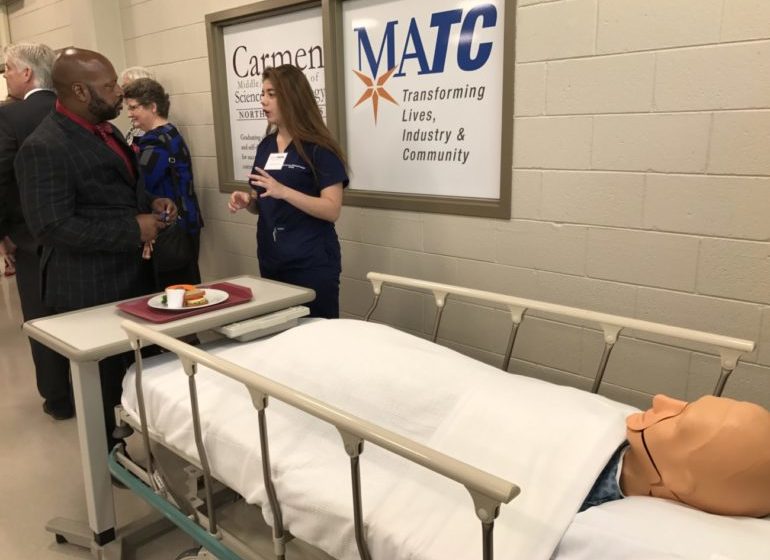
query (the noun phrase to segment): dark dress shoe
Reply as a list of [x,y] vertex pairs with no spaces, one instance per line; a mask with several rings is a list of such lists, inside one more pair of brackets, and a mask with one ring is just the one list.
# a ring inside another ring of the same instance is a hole
[[43,406],[43,411],[52,417],[56,420],[64,420],[72,418],[75,414],[74,407],[71,403],[66,401],[49,403],[49,401],[44,401]]

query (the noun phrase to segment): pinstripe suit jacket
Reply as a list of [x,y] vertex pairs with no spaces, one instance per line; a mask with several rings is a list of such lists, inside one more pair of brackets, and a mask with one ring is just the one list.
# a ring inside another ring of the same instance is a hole
[[[147,292],[147,264],[141,258],[140,230],[135,217],[138,213],[150,211],[151,199],[140,184],[129,172],[123,160],[97,136],[55,110],[42,121],[21,147],[15,159],[16,174],[25,219],[32,233],[44,245],[41,261],[43,299],[47,305],[57,309],[77,309],[135,296]],[[113,134],[121,144],[125,144],[122,136],[113,126]]]

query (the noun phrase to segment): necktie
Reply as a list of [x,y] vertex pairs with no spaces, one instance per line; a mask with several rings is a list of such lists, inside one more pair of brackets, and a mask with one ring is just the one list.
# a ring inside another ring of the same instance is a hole
[[132,177],[135,175],[129,156],[116,139],[112,133],[113,129],[110,123],[105,121],[94,125],[94,133],[104,141],[110,149],[122,159]]
[[[112,126],[107,122],[102,122],[94,125],[94,132],[116,153],[123,159],[132,175],[133,175],[133,171],[126,155],[120,147],[112,135]],[[148,261],[151,257],[154,241],[146,242],[143,244],[142,258]]]
[[112,133],[112,129],[111,125],[107,122],[102,122],[95,125],[95,132],[103,141],[107,142]]

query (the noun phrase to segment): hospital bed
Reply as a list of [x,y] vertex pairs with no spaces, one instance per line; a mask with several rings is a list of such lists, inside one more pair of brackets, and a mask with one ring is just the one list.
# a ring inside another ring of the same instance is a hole
[[[353,320],[311,321],[267,339],[241,344],[225,341],[197,349],[132,321],[122,324],[137,353],[137,368],[125,377],[122,419],[141,432],[147,460],[141,466],[117,449],[110,460],[111,473],[159,509],[218,558],[396,558],[433,559],[484,557],[569,560],[612,558],[764,558],[770,537],[770,520],[717,517],[657,498],[630,498],[576,513],[597,475],[625,436],[625,418],[634,408],[597,395],[612,352],[622,333],[652,335],[717,349],[722,369],[713,394],[720,394],[742,354],[754,351],[752,342],[709,333],[444,284],[369,273],[376,297],[365,319],[372,317],[386,285],[429,292],[438,309],[430,338],[436,341],[447,299],[472,300],[508,310],[512,324],[502,366],[507,372],[518,332],[527,314],[543,314],[596,324],[603,332],[605,345],[591,393],[503,372],[439,345],[380,324]],[[223,522],[216,494],[223,485],[232,488],[245,503],[257,505],[272,531],[273,554],[249,551]],[[149,342],[172,351],[143,365],[139,348]],[[184,476],[170,475],[162,457],[169,452],[184,463]],[[311,545],[297,555],[287,554],[287,542],[295,538]]]

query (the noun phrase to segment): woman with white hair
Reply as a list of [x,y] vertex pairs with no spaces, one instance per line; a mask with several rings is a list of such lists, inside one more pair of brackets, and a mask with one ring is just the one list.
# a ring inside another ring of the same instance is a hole
[[125,69],[121,72],[119,80],[122,88],[124,88],[132,82],[138,79],[143,78],[155,79],[155,77],[151,70],[145,67],[139,66],[133,66]]

